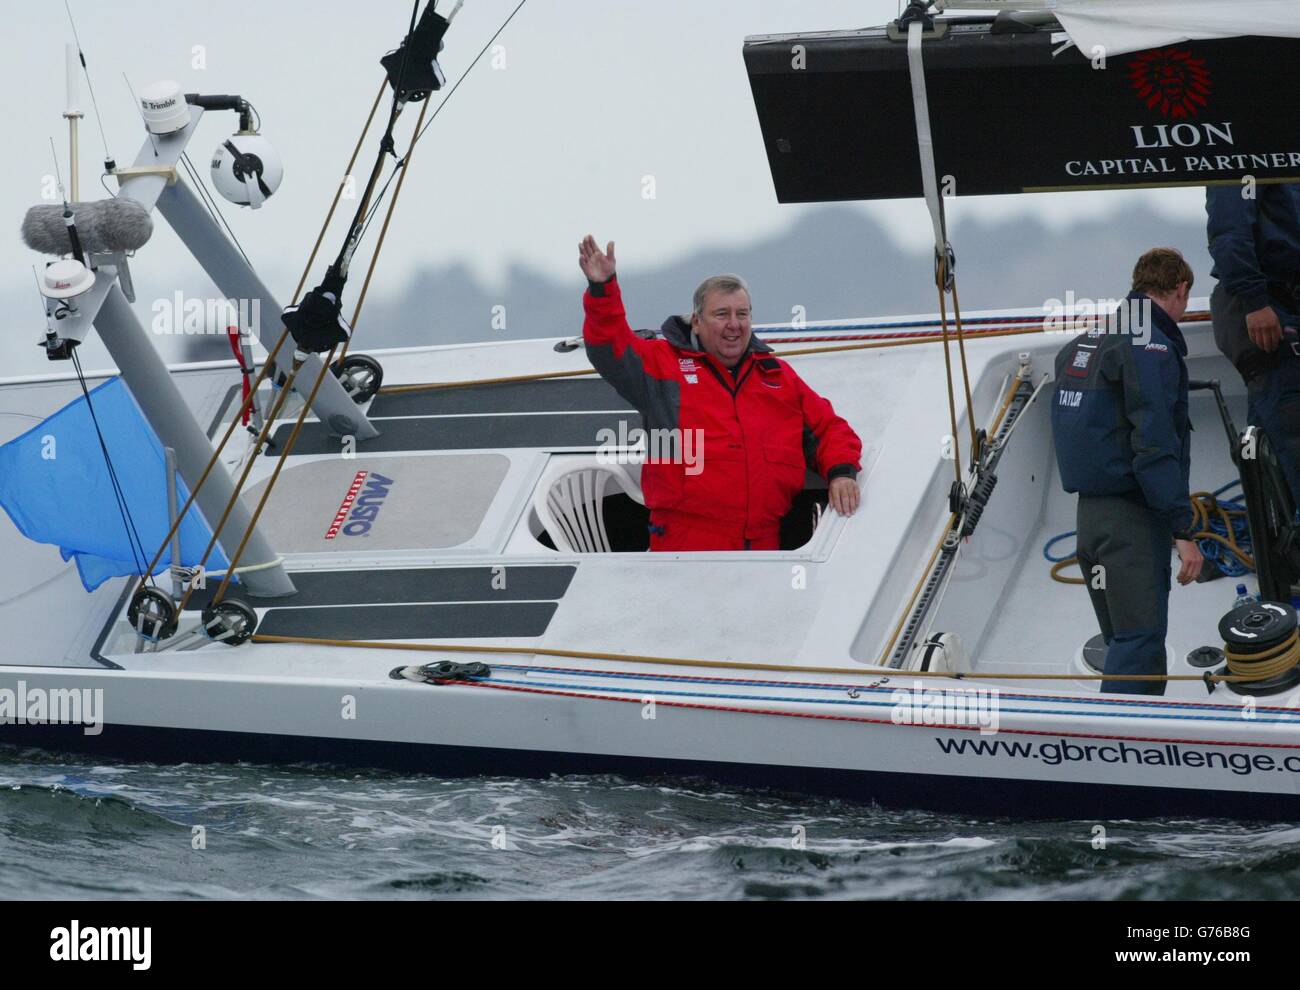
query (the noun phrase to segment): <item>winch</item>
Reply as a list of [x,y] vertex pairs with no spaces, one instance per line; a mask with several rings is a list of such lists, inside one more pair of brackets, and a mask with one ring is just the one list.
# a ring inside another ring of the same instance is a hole
[[1229,687],[1237,694],[1255,696],[1271,695],[1290,689],[1300,683],[1300,633],[1297,627],[1297,612],[1291,606],[1275,602],[1252,602],[1235,608],[1220,620],[1219,631],[1224,640],[1227,665],[1217,673],[1246,676],[1252,680],[1228,681]]

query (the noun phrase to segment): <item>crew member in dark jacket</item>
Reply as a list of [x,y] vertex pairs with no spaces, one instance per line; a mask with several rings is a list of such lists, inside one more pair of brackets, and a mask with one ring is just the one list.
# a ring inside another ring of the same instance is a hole
[[1250,424],[1261,427],[1284,470],[1296,503],[1300,506],[1300,339],[1296,328],[1300,326],[1300,184],[1259,184],[1250,189],[1234,186],[1207,187],[1209,249],[1214,261],[1213,276],[1219,280],[1211,298],[1214,333],[1219,349],[1232,361],[1247,383]]
[[[1184,585],[1196,580],[1203,560],[1192,533],[1193,518],[1189,495],[1190,437],[1186,344],[1177,322],[1185,311],[1194,275],[1180,253],[1161,247],[1145,253],[1135,267],[1130,296],[1108,324],[1072,339],[1056,358],[1056,387],[1051,416],[1058,465],[1065,490],[1078,493],[1077,542],[1079,563],[1106,645],[1105,675],[1166,674],[1166,636],[1172,541],[1182,562],[1177,580]],[[1102,691],[1163,695],[1165,681],[1105,680]]]
[[715,276],[696,289],[692,318],[670,317],[663,325],[663,338],[647,339],[633,332],[627,321],[616,276],[613,242],[603,252],[590,235],[579,244],[579,264],[588,279],[583,334],[591,365],[644,416],[648,431],[695,432],[702,461],[694,467],[671,458],[647,460],[640,479],[650,517],[650,550],[778,550],[780,521],[804,486],[808,465],[827,479],[829,505],[845,516],[858,508],[861,440],[845,420],[751,332],[749,290],[737,276]]

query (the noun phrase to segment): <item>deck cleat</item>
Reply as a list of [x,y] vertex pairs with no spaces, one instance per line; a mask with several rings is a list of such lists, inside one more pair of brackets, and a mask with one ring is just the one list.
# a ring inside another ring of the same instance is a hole
[[486,678],[491,677],[491,669],[487,664],[480,662],[459,663],[452,661],[442,661],[421,666],[413,665],[395,668],[390,673],[390,678],[397,680],[409,680],[419,683],[440,684]]

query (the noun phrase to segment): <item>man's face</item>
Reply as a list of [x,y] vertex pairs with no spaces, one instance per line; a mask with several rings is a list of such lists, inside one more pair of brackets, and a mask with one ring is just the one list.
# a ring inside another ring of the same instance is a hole
[[715,290],[706,294],[702,314],[695,314],[692,318],[692,328],[698,337],[703,350],[729,368],[737,364],[748,348],[752,332],[749,295],[742,288],[731,292]]

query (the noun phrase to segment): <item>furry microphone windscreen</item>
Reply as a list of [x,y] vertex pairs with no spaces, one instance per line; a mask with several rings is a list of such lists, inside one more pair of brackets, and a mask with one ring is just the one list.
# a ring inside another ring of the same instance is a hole
[[[151,211],[134,200],[125,197],[97,201],[71,204],[77,231],[84,250],[89,254],[108,253],[137,250],[149,241],[153,229]],[[41,205],[30,208],[25,215],[21,229],[22,239],[29,248],[40,253],[59,256],[71,252],[72,248],[61,205]]]

